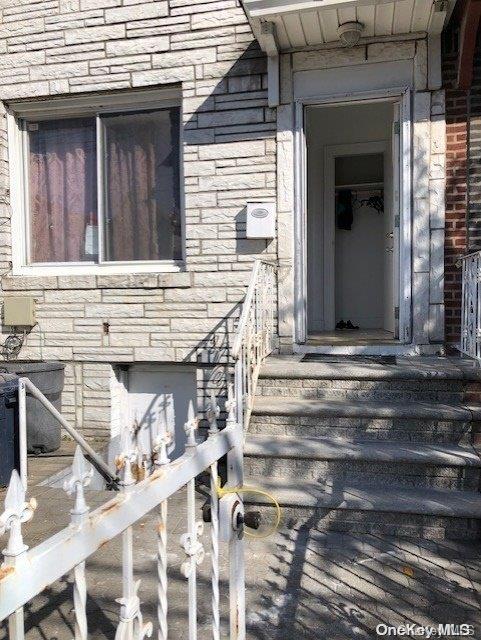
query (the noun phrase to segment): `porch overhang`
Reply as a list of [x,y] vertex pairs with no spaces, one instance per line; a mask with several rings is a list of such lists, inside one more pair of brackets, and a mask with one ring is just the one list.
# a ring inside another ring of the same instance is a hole
[[376,0],[241,0],[255,35],[261,47],[271,57],[277,52],[286,52],[314,46],[340,46],[338,27],[346,22],[357,21],[363,25],[361,41],[381,37],[387,38],[412,34],[440,35],[456,0]]

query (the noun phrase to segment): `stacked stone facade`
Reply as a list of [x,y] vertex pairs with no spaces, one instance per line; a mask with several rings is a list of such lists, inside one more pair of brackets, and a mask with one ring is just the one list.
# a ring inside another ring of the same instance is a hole
[[[49,0],[45,2],[4,0],[0,8],[0,150],[0,258],[2,298],[26,294],[35,297],[38,324],[28,334],[18,358],[25,360],[61,360],[66,363],[66,383],[63,401],[66,416],[89,436],[109,434],[117,418],[114,406],[118,399],[117,368],[134,363],[180,363],[197,366],[200,411],[210,387],[222,384],[229,347],[254,258],[264,256],[278,260],[278,325],[281,350],[291,351],[295,337],[296,295],[294,241],[296,231],[295,144],[295,79],[305,72],[347,68],[381,69],[383,63],[409,61],[412,71],[413,202],[412,225],[412,337],[419,351],[439,351],[444,340],[444,271],[443,267],[445,150],[444,93],[441,86],[439,39],[416,35],[397,42],[371,41],[351,49],[327,48],[283,53],[280,57],[280,106],[273,110],[267,102],[267,58],[261,51],[238,0]],[[12,272],[12,247],[17,242],[10,223],[12,209],[9,158],[13,142],[7,134],[9,104],[24,100],[45,100],[162,87],[179,87],[182,95],[182,165],[185,265],[179,272],[73,275],[18,275]],[[277,239],[271,241],[246,239],[245,207],[247,201],[275,201],[277,206]],[[4,338],[11,327],[3,327]]]
[[[138,362],[197,363],[200,359],[199,378],[200,397],[211,381],[221,379],[210,366],[224,360],[254,258],[261,255],[277,256],[276,242],[245,239],[245,202],[276,199],[275,112],[267,107],[266,59],[253,36],[243,11],[236,0],[207,2],[187,0],[49,0],[45,2],[3,1],[0,11],[0,56],[2,113],[0,118],[1,296],[30,295],[36,298],[38,323],[27,336],[19,359],[64,360],[67,374],[63,401],[66,415],[89,435],[109,433],[111,421],[111,389],[117,364]],[[9,101],[24,99],[45,99],[91,92],[107,92],[154,87],[180,84],[182,93],[185,236],[185,270],[177,273],[71,276],[18,276],[11,273],[11,212],[6,111]]]

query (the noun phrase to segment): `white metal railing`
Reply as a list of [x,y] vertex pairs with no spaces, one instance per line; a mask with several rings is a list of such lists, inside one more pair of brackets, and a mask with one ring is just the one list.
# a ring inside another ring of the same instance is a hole
[[231,354],[235,363],[235,392],[237,400],[237,419],[246,431],[249,421],[259,372],[263,361],[274,349],[275,298],[276,268],[275,263],[264,260],[256,260],[252,272]]
[[[243,502],[234,490],[242,484],[242,459],[243,433],[235,415],[236,402],[229,384],[226,427],[219,431],[217,424],[219,409],[216,399],[212,396],[207,414],[210,427],[207,439],[199,443],[196,433],[198,422],[191,403],[185,429],[187,438],[185,454],[171,463],[168,457],[168,445],[171,439],[165,426],[152,447],[150,465],[145,466],[145,456],[140,457],[134,432],[124,428],[121,439],[121,452],[116,461],[120,491],[109,501],[93,511],[89,510],[84,491],[91,479],[93,470],[78,446],[74,458],[71,477],[63,486],[74,501],[69,526],[31,549],[24,544],[21,526],[33,517],[36,507],[35,499],[26,500],[26,488],[17,471],[13,472],[5,500],[5,510],[0,516],[0,534],[8,533],[8,540],[0,570],[0,621],[8,618],[10,640],[24,640],[24,606],[51,583],[68,574],[73,575],[73,596],[75,619],[75,640],[88,640],[86,560],[108,540],[122,535],[122,595],[115,640],[141,640],[153,632],[153,624],[143,619],[138,592],[140,582],[134,579],[133,562],[133,526],[148,513],[156,509],[158,519],[157,534],[157,617],[156,626],[158,640],[168,640],[167,512],[168,498],[187,485],[187,530],[179,541],[187,556],[181,571],[188,581],[188,640],[197,640],[197,567],[204,559],[204,547],[199,537],[204,525],[196,519],[195,492],[195,478],[207,469],[210,473],[211,527],[211,592],[212,596],[211,633],[213,640],[220,640],[219,581],[219,542],[228,542],[230,569],[229,588],[230,610],[230,640],[245,640],[244,562],[242,524],[238,517]],[[228,484],[232,491],[219,499],[217,462],[227,454],[228,463]],[[225,508],[226,500],[235,498],[236,514]],[[141,481],[136,480],[141,465],[146,475]]]
[[19,465],[20,477],[25,487],[27,486],[27,425],[26,398],[27,392],[39,401],[43,406],[63,428],[77,443],[88,456],[98,471],[107,481],[110,488],[116,488],[118,480],[117,476],[98,453],[94,451],[88,443],[77,430],[73,428],[57,409],[33,383],[28,378],[20,377],[18,381],[19,417],[19,435],[20,463]]
[[462,257],[462,295],[461,318],[461,336],[460,351],[469,356],[477,359],[481,359],[481,251],[477,251],[466,256]]

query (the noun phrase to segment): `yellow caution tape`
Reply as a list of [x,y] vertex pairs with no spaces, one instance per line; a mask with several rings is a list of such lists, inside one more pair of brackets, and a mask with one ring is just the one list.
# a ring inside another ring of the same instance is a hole
[[262,539],[268,537],[277,531],[281,520],[281,508],[276,498],[271,494],[263,490],[257,488],[244,485],[240,487],[228,488],[222,488],[219,483],[217,491],[219,498],[227,494],[242,493],[251,493],[267,497],[274,505],[276,509],[276,520],[274,525],[266,533],[258,535],[250,532],[244,529],[245,535],[256,539]]

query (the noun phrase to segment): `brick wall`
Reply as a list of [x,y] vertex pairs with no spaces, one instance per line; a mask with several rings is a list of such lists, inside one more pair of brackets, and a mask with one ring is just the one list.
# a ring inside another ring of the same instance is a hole
[[447,155],[446,160],[447,181],[446,186],[445,298],[446,304],[446,339],[448,343],[458,343],[460,331],[461,287],[461,270],[455,263],[461,254],[481,248],[481,39],[478,37],[474,61],[472,88],[468,91],[460,91],[453,88],[456,75],[456,63],[458,52],[458,25],[453,25],[444,33],[443,44],[443,80],[446,90]]
[[[31,293],[37,300],[38,324],[28,336],[19,358],[25,359],[59,359],[68,363],[65,408],[78,428],[106,433],[110,422],[110,387],[113,363],[146,362],[196,362],[200,353],[207,346],[212,362],[223,360],[254,257],[263,254],[277,256],[277,243],[245,239],[245,201],[275,199],[275,114],[267,105],[266,63],[237,0],[198,1],[190,0],[50,0],[44,3],[8,0],[0,5],[0,100],[35,99],[90,92],[136,89],[176,83],[182,87],[186,237],[186,272],[174,273],[93,276],[25,277],[11,275],[11,209],[5,108],[0,109],[0,264],[3,296]],[[207,369],[199,374],[203,388],[222,379],[215,370]],[[102,323],[110,322],[107,334]]]

